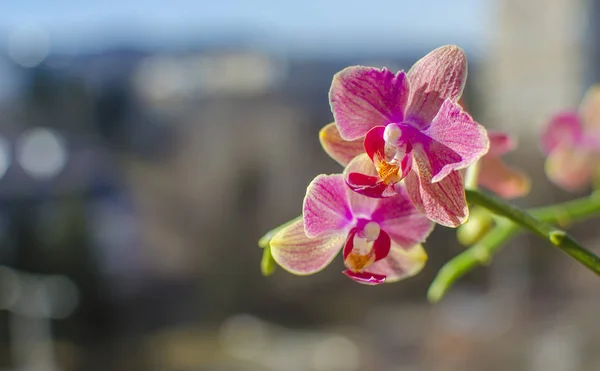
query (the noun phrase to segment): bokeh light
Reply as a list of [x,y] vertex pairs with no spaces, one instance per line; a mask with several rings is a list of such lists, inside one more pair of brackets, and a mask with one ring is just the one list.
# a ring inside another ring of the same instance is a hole
[[58,132],[47,128],[35,128],[21,134],[16,147],[18,161],[22,168],[31,176],[38,179],[45,179],[54,177],[62,171],[66,164],[68,155],[64,140]]
[[50,50],[50,41],[48,33],[44,29],[37,25],[33,24],[28,24],[17,27],[10,32],[8,38],[8,54],[13,61],[21,66],[29,68],[37,66],[44,61],[49,54]]

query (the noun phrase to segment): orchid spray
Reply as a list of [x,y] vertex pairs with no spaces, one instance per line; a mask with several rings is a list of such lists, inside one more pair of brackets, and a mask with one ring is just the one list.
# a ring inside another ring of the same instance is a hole
[[[582,246],[562,229],[565,224],[600,214],[600,197],[595,194],[566,203],[529,210],[522,210],[508,203],[509,199],[525,196],[531,188],[529,177],[523,172],[504,163],[501,156],[515,148],[517,142],[506,133],[488,131],[468,114],[459,102],[467,77],[467,59],[463,50],[451,44],[434,50],[416,62],[408,72],[362,66],[347,67],[333,77],[329,98],[334,121],[320,131],[319,138],[325,152],[343,167],[339,174],[319,175],[308,185],[301,216],[267,233],[258,243],[264,250],[261,267],[265,275],[272,274],[277,265],[296,275],[316,274],[341,254],[345,267],[342,273],[358,283],[372,285],[395,282],[413,276],[421,271],[428,259],[423,244],[436,224],[459,229],[459,238],[471,246],[444,265],[431,285],[427,296],[433,302],[440,300],[455,281],[477,265],[488,263],[492,256],[515,235],[524,230],[535,233],[595,273],[600,275],[600,258]],[[592,88],[578,111],[565,112],[553,117],[542,136],[544,149],[548,155],[547,172],[551,180],[567,190],[577,190],[590,185],[600,169],[600,135],[600,88]]]

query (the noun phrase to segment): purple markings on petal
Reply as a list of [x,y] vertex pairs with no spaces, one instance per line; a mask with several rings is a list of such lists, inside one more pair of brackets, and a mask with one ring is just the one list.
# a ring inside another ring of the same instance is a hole
[[341,272],[353,280],[359,283],[369,285],[376,285],[383,284],[386,280],[386,275],[374,274],[367,272],[354,272],[350,270],[346,270]]
[[395,187],[399,196],[379,200],[377,208],[373,213],[371,219],[379,223],[380,227],[388,233],[395,244],[403,248],[407,249],[418,243],[424,242],[435,226],[428,218],[415,208],[409,198],[406,190],[400,184]]
[[364,152],[363,140],[346,141],[341,137],[339,132],[335,123],[330,123],[321,129],[319,133],[319,138],[322,146],[327,154],[336,161],[343,166],[345,166],[356,156]]
[[315,273],[325,268],[335,257],[342,247],[346,237],[345,233],[324,234],[314,238],[308,238],[304,231],[304,225],[302,220],[298,220],[277,233],[270,241],[271,252],[274,259],[281,267],[294,274],[301,275],[307,275]]
[[386,258],[376,262],[370,266],[368,270],[373,274],[377,274],[386,277],[386,283],[396,282],[403,279],[411,277],[419,273],[424,267],[427,260],[427,255],[423,247],[419,244],[409,247],[411,248],[401,247],[393,243],[388,255]]
[[458,171],[453,171],[440,181],[436,183],[431,183],[431,168],[427,162],[415,157],[415,166],[412,168],[417,170],[412,172],[405,178],[405,185],[409,196],[415,207],[425,214],[429,219],[439,224],[450,227],[457,227],[465,222],[468,218],[469,210],[466,201],[462,176]]
[[542,147],[545,153],[547,154],[554,150],[558,145],[572,145],[579,141],[582,135],[582,124],[580,116],[577,112],[564,112],[554,115],[542,134]]
[[332,175],[319,175],[308,186],[303,205],[303,214],[305,230],[308,237],[312,238],[327,232],[342,231],[353,222],[353,216],[348,202],[347,187],[345,183],[343,175],[338,174]]
[[[454,167],[463,162],[463,158],[456,152],[447,146],[437,141],[425,134],[412,128],[413,133],[411,141],[412,145],[413,160],[418,157],[429,163],[432,176],[432,182],[436,182],[442,179],[450,173],[454,168]],[[402,125],[404,131],[409,131],[407,125]]]
[[456,103],[451,100],[447,99],[442,105],[439,111],[428,128],[423,132],[437,142],[458,154],[462,158],[458,162],[448,163],[439,172],[432,163],[433,173],[432,181],[437,182],[452,171],[462,169],[472,164],[489,151],[489,140],[488,135],[484,127],[478,124]]
[[452,45],[447,45],[434,50],[415,63],[407,74],[410,87],[410,96],[406,116],[406,121],[419,128],[425,128],[434,118],[445,99],[457,102],[461,95],[466,81],[467,73],[467,62],[465,53],[459,47]]
[[330,103],[336,124],[342,138],[349,141],[361,138],[373,127],[382,125],[384,126],[391,122],[402,122],[409,93],[409,88],[404,71],[395,74],[386,69],[379,70],[371,67],[356,66],[347,68],[339,72],[334,76],[329,94]]

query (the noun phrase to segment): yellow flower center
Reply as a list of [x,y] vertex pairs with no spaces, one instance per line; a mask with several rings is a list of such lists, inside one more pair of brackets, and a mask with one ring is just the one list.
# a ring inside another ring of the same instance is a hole
[[378,152],[375,156],[375,166],[378,174],[384,183],[389,184],[398,182],[401,180],[401,176],[398,174],[400,169],[395,159],[390,162],[386,161]]
[[353,246],[352,250],[345,259],[345,264],[350,271],[361,272],[375,261],[375,252],[373,249],[373,243],[379,236],[381,230],[379,224],[375,222],[368,222],[361,231],[355,234],[353,238]]

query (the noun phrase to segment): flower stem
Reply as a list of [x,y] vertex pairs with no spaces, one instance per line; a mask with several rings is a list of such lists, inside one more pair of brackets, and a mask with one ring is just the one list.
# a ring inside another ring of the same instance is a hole
[[469,248],[446,263],[440,270],[431,285],[428,291],[427,296],[430,302],[434,303],[439,301],[456,281],[477,266],[489,264],[494,253],[506,242],[516,234],[519,229],[517,225],[506,220],[500,220],[496,226],[477,243]]
[[530,213],[539,220],[550,223],[556,223],[562,226],[567,226],[572,223],[581,220],[589,218],[591,216],[600,214],[600,191],[597,191],[588,196],[583,197],[570,201],[559,204],[542,207],[529,210]]
[[263,248],[263,256],[261,262],[261,271],[262,275],[266,277],[271,275],[275,272],[276,268],[276,264],[273,257],[272,258],[271,250],[270,246],[267,246]]
[[428,297],[431,302],[436,302],[440,300],[456,280],[478,265],[488,263],[492,256],[496,252],[511,238],[520,232],[519,227],[525,228],[547,239],[553,244],[597,274],[600,274],[600,258],[580,245],[563,231],[546,223],[556,223],[564,226],[579,220],[583,220],[600,214],[600,193],[595,193],[589,196],[563,203],[524,211],[510,205],[500,200],[477,191],[467,190],[467,198],[470,203],[482,206],[497,214],[509,219],[499,219],[496,226],[479,242],[455,257],[444,265],[432,283],[428,292]]
[[465,188],[468,189],[472,189],[474,190],[478,188],[478,181],[480,169],[480,164],[479,160],[468,167],[466,171],[465,180]]
[[550,224],[537,219],[529,213],[511,205],[497,198],[475,190],[466,190],[467,199],[470,203],[479,205],[484,207],[498,215],[506,217],[515,223],[548,240],[554,245],[567,254],[598,275],[600,275],[600,258],[596,255],[582,246],[563,230],[557,228]]

